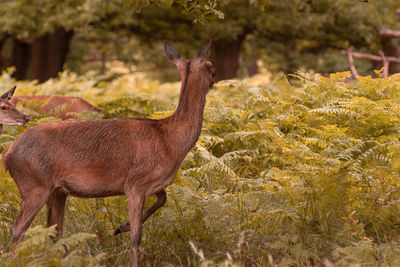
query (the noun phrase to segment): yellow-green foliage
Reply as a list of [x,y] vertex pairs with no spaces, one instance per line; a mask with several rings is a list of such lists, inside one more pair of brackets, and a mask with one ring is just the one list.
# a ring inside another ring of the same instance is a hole
[[45,229],[41,226],[36,226],[26,231],[25,240],[18,245],[13,252],[0,255],[1,263],[2,266],[95,266],[99,265],[104,254],[100,254],[94,257],[87,257],[85,250],[79,248],[86,246],[86,241],[97,237],[93,234],[81,233],[75,234],[59,239],[56,243],[51,239],[55,237],[56,230],[54,226]]
[[[144,224],[142,247],[145,251],[143,264],[150,266],[174,264],[193,265],[206,264],[247,266],[251,264],[261,265],[302,266],[322,264],[343,266],[354,264],[394,266],[400,263],[399,243],[400,237],[400,75],[394,75],[387,79],[362,78],[355,82],[347,84],[341,81],[350,73],[337,73],[326,79],[317,75],[297,74],[281,81],[265,82],[265,75],[252,80],[219,82],[209,93],[205,110],[202,134],[194,149],[189,153],[182,165],[174,184],[167,189],[167,204]],[[10,253],[10,228],[19,210],[18,191],[9,175],[1,171],[0,188],[0,240],[2,259],[17,264],[51,261],[48,265],[59,266],[72,259],[68,255],[64,259],[60,243],[80,239],[84,245],[68,247],[69,253],[75,255],[77,264],[100,263],[110,266],[126,265],[129,261],[129,234],[112,236],[113,230],[127,218],[126,197],[95,199],[68,198],[64,236],[53,248],[48,237],[52,230],[33,228],[33,237],[18,246],[13,258]],[[105,111],[99,115],[84,115],[98,119],[143,116],[162,119],[172,113],[179,95],[179,83],[165,84],[147,80],[140,75],[125,75],[109,82],[96,77],[62,73],[60,78],[41,84],[18,82],[17,94],[50,94],[79,96]],[[5,127],[5,132],[0,139],[0,147],[8,146],[25,127]],[[5,89],[16,83],[5,73],[0,78],[0,85]],[[34,225],[46,225],[44,208],[34,221]],[[31,121],[29,125],[56,119],[42,115]],[[79,233],[96,234],[95,240],[92,236]]]

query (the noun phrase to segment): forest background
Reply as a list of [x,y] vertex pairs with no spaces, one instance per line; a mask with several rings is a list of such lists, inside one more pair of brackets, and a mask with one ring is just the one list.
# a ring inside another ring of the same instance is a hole
[[[142,262],[143,266],[196,266],[200,265],[263,266],[328,266],[399,265],[400,214],[400,74],[400,62],[391,61],[385,72],[385,58],[400,59],[400,2],[396,0],[365,1],[349,0],[204,0],[110,1],[88,0],[6,0],[0,2],[0,87],[4,90],[17,84],[17,95],[69,95],[81,97],[103,111],[99,113],[77,114],[80,118],[100,119],[132,117],[164,118],[173,112],[179,96],[179,74],[164,56],[162,41],[167,40],[176,45],[183,55],[191,58],[211,37],[214,42],[211,59],[218,71],[218,82],[208,95],[202,133],[198,143],[186,158],[173,185],[167,189],[167,204],[144,224]],[[126,197],[85,200],[68,198],[64,237],[53,244],[54,229],[45,229],[45,209],[37,216],[28,235],[12,256],[9,230],[18,213],[20,204],[19,193],[11,177],[1,169],[0,192],[0,265],[28,266],[120,266],[129,264],[129,235],[112,236],[113,230],[127,218]],[[59,119],[49,113],[45,114],[28,109],[45,103],[30,103],[23,111],[34,117],[25,127],[6,127],[0,140],[2,150],[29,126]],[[356,52],[373,55],[383,60],[356,59]]]

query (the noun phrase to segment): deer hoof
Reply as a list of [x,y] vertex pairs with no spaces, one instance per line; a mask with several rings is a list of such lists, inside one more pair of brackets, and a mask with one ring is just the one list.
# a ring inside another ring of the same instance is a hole
[[124,232],[129,232],[130,230],[130,226],[129,222],[126,222],[122,224],[115,230],[114,235],[117,235]]

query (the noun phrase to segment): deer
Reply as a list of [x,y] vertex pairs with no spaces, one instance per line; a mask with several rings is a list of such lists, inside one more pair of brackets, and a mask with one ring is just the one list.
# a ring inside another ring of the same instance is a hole
[[3,129],[3,125],[7,125],[22,126],[26,124],[29,120],[29,116],[25,115],[16,109],[14,104],[10,101],[13,97],[13,95],[16,89],[16,85],[10,89],[0,96],[0,133],[1,135]]
[[[132,118],[101,120],[70,120],[38,124],[31,127],[17,137],[16,141],[3,151],[3,164],[13,178],[19,190],[22,199],[20,212],[11,228],[12,240],[15,245],[22,240],[24,234],[41,208],[47,204],[47,226],[56,225],[56,236],[62,235],[66,199],[68,195],[84,198],[105,197],[120,195],[126,195],[128,202],[129,228],[131,243],[131,266],[139,266],[139,250],[143,222],[158,209],[163,206],[166,200],[166,193],[164,189],[172,183],[183,160],[196,143],[201,132],[206,95],[215,82],[216,71],[212,63],[207,59],[212,41],[210,41],[197,56],[191,59],[181,57],[177,49],[168,42],[164,42],[165,53],[168,59],[175,64],[181,76],[181,86],[178,106],[171,116],[158,120],[146,118]],[[152,195],[156,195],[157,199],[156,203],[143,213],[145,201]]]
[[[9,101],[13,104],[17,106],[19,102],[23,107],[34,111],[40,113],[44,113],[53,116],[62,120],[73,119],[77,119],[76,113],[89,112],[100,112],[100,110],[89,103],[80,97],[62,96],[36,95],[38,96],[15,96]],[[33,102],[33,105],[29,104]]]

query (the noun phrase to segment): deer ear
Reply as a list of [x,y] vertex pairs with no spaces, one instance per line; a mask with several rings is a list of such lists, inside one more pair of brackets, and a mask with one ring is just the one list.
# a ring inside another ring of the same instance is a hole
[[13,87],[2,95],[1,98],[1,99],[10,100],[12,98],[16,88],[16,86]]
[[182,59],[179,53],[175,47],[168,43],[169,42],[164,41],[165,53],[169,60],[176,64],[177,64],[178,60]]
[[208,55],[212,44],[212,39],[210,39],[209,43],[205,46],[199,54],[198,57],[207,58]]

